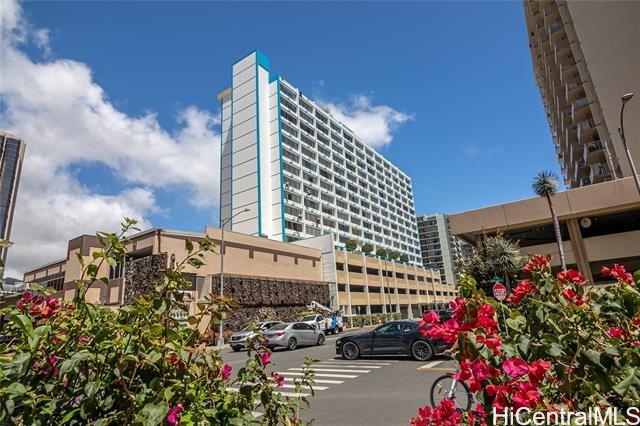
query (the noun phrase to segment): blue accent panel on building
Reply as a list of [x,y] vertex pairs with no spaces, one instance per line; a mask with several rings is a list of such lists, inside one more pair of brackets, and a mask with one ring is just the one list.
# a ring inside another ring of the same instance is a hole
[[282,140],[281,124],[280,95],[280,81],[278,78],[277,85],[277,103],[278,125],[279,158],[280,178],[281,206],[281,224],[282,232],[281,230],[282,241],[286,242],[285,225],[285,218],[284,195],[284,185],[283,164],[282,159],[283,155]]
[[259,107],[260,103],[259,92],[259,74],[258,63],[256,60],[255,69],[255,76],[256,86],[255,90],[256,96],[256,108],[257,150],[257,169],[258,191],[258,235],[262,235],[262,213],[261,209],[262,205],[261,194],[261,180],[260,143],[260,111]]
[[279,80],[279,74],[271,74],[269,80],[270,83],[275,82],[273,81]]
[[256,61],[258,65],[262,66],[265,70],[270,71],[270,62],[269,58],[264,55],[261,51],[257,50],[255,50],[256,54]]

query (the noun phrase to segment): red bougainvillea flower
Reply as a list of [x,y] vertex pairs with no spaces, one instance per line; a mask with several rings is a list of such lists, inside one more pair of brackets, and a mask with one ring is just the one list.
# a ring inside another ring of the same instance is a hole
[[586,282],[585,278],[580,274],[580,272],[574,269],[569,269],[569,270],[557,273],[557,278],[560,282],[564,284],[569,283],[573,283],[581,285],[584,285]]
[[517,304],[529,294],[533,292],[537,292],[537,287],[530,282],[530,280],[523,280],[515,287],[513,291],[513,295],[509,296],[506,300],[511,303]]
[[569,288],[567,288],[562,292],[563,296],[567,302],[575,304],[576,306],[580,306],[584,304],[584,301],[581,295],[578,295],[573,289]]
[[536,385],[543,381],[545,377],[551,366],[551,362],[542,360],[534,360],[528,367],[528,371],[529,379],[532,383]]
[[500,337],[492,337],[488,338],[482,335],[477,335],[476,338],[477,342],[485,345],[493,351],[494,355],[500,355],[502,352],[502,343]]
[[271,374],[272,377],[275,381],[278,387],[282,387],[284,385],[285,377],[286,376],[273,372]]
[[508,375],[512,377],[519,377],[528,373],[529,371],[529,367],[527,363],[522,358],[517,357],[515,358],[508,359],[503,362],[502,367],[503,371]]
[[440,318],[437,312],[435,311],[429,311],[425,313],[424,313],[422,317],[423,321],[427,324],[436,324],[440,322]]
[[455,426],[461,424],[462,416],[460,412],[456,411],[454,402],[449,399],[444,399],[433,411],[428,407],[419,408],[418,416],[411,419],[411,425],[416,426]]
[[167,423],[171,426],[174,426],[179,424],[180,420],[180,415],[184,410],[183,406],[181,401],[177,403],[176,407],[171,408],[168,412],[166,419]]
[[601,272],[603,275],[612,277],[616,279],[621,282],[625,282],[629,284],[633,284],[634,282],[632,274],[626,271],[624,266],[616,264],[614,264],[614,269],[610,269],[606,267],[601,267]]
[[177,368],[177,369],[182,370],[186,368],[186,364],[181,360],[179,358],[177,354],[173,353],[167,360],[170,364]]
[[528,273],[535,271],[541,270],[549,266],[549,261],[551,260],[551,256],[549,255],[544,256],[540,255],[535,255],[525,266],[523,269],[523,272]]
[[229,364],[224,364],[224,365],[221,371],[221,375],[222,379],[226,381],[231,375],[233,369],[232,368]]
[[267,365],[270,361],[271,357],[271,352],[262,352],[259,354],[261,363],[263,367]]
[[22,293],[22,297],[20,301],[16,304],[18,309],[22,309],[27,305],[31,303],[35,298],[35,297],[31,295],[28,291],[26,291]]
[[635,326],[640,326],[640,318],[638,316],[634,316],[632,320],[632,324]]
[[529,408],[541,402],[541,394],[537,391],[536,386],[529,382],[519,382],[516,386],[516,391],[512,395],[512,399],[516,409],[518,408],[525,407]]
[[622,328],[616,327],[611,327],[609,331],[608,332],[609,337],[617,339],[619,339],[623,338],[624,334],[624,330]]
[[435,324],[428,330],[428,334],[435,339],[442,339],[445,343],[452,344],[457,340],[458,334],[460,330],[460,325],[455,318],[451,318],[440,324]]
[[57,314],[60,310],[62,305],[59,299],[50,296],[44,297],[34,296],[27,292],[24,292],[21,299],[17,305],[17,309],[28,309],[29,315],[38,320],[41,319],[47,319]]

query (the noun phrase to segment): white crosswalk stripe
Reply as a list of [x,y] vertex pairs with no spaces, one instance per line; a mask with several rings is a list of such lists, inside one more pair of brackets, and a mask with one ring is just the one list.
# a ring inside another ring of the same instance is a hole
[[[281,386],[278,387],[280,388],[295,389],[295,384],[291,384],[285,383]],[[325,390],[329,388],[325,386],[317,386],[313,385],[313,387],[314,391],[319,390]],[[303,389],[308,389],[308,386],[303,386]]]
[[319,362],[321,363],[314,364],[321,368],[338,366],[346,368],[363,368],[378,369],[384,367],[379,365],[359,364],[351,364],[337,363]]
[[[319,377],[344,378],[349,379],[356,378],[359,376],[357,375],[333,374],[321,373],[316,373],[315,375],[314,373],[314,378]],[[287,371],[285,372],[278,372],[278,374],[281,374],[287,376],[287,375],[292,376],[303,376],[304,374],[305,373],[297,372]]]
[[[347,369],[319,368],[313,368],[311,369],[315,372],[332,372],[353,373],[368,373],[372,370],[356,369]],[[288,370],[295,371],[303,371],[307,369],[305,368],[291,368]]]
[[432,368],[440,364],[445,361],[440,360],[436,360],[436,361],[429,362],[429,363],[424,365],[421,367],[419,367],[423,369]]
[[[343,380],[337,380],[317,379],[315,375],[312,380],[316,383],[323,384],[340,384],[344,382]],[[294,381],[295,379],[296,378],[290,377],[286,377],[286,375],[284,381]],[[286,374],[293,374],[290,372]],[[285,372],[281,374],[285,375]],[[298,374],[302,375],[302,372]]]
[[[311,395],[310,393],[306,393],[302,392],[301,393],[280,391],[275,390],[273,391],[280,394],[283,396],[300,398],[301,397],[307,397]],[[239,390],[238,388],[228,387],[227,386],[226,390],[232,392],[238,392]]]

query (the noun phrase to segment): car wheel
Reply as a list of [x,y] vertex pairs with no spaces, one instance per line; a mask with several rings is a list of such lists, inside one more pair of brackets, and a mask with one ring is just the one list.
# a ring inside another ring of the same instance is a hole
[[297,346],[297,340],[293,337],[289,339],[287,347],[290,350],[295,350]]
[[354,360],[360,357],[360,353],[358,346],[354,343],[352,342],[348,342],[343,345],[342,350],[342,357],[345,359],[350,360]]
[[427,342],[420,340],[414,342],[411,348],[411,354],[414,359],[420,361],[427,361],[433,357],[434,353],[433,349]]
[[324,335],[320,335],[318,336],[317,345],[323,345],[325,342],[325,337]]

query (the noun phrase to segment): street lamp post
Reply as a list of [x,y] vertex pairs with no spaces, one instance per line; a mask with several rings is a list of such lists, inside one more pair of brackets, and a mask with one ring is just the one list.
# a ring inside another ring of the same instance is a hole
[[626,103],[632,99],[634,95],[633,93],[627,93],[621,97],[622,104],[620,114],[620,125],[619,132],[625,151],[627,157],[629,162],[636,186],[640,195],[640,179],[637,172],[628,146],[626,140],[624,133],[624,126],[623,117],[624,110]]
[[[220,260],[221,258],[220,267],[220,297],[223,297],[224,293],[224,263],[225,247],[224,232],[224,228],[232,219],[241,214],[249,211],[251,209],[245,208],[225,220],[221,222],[221,241]],[[223,330],[223,321],[221,317],[219,327],[219,331],[218,346],[222,347],[224,345]]]

